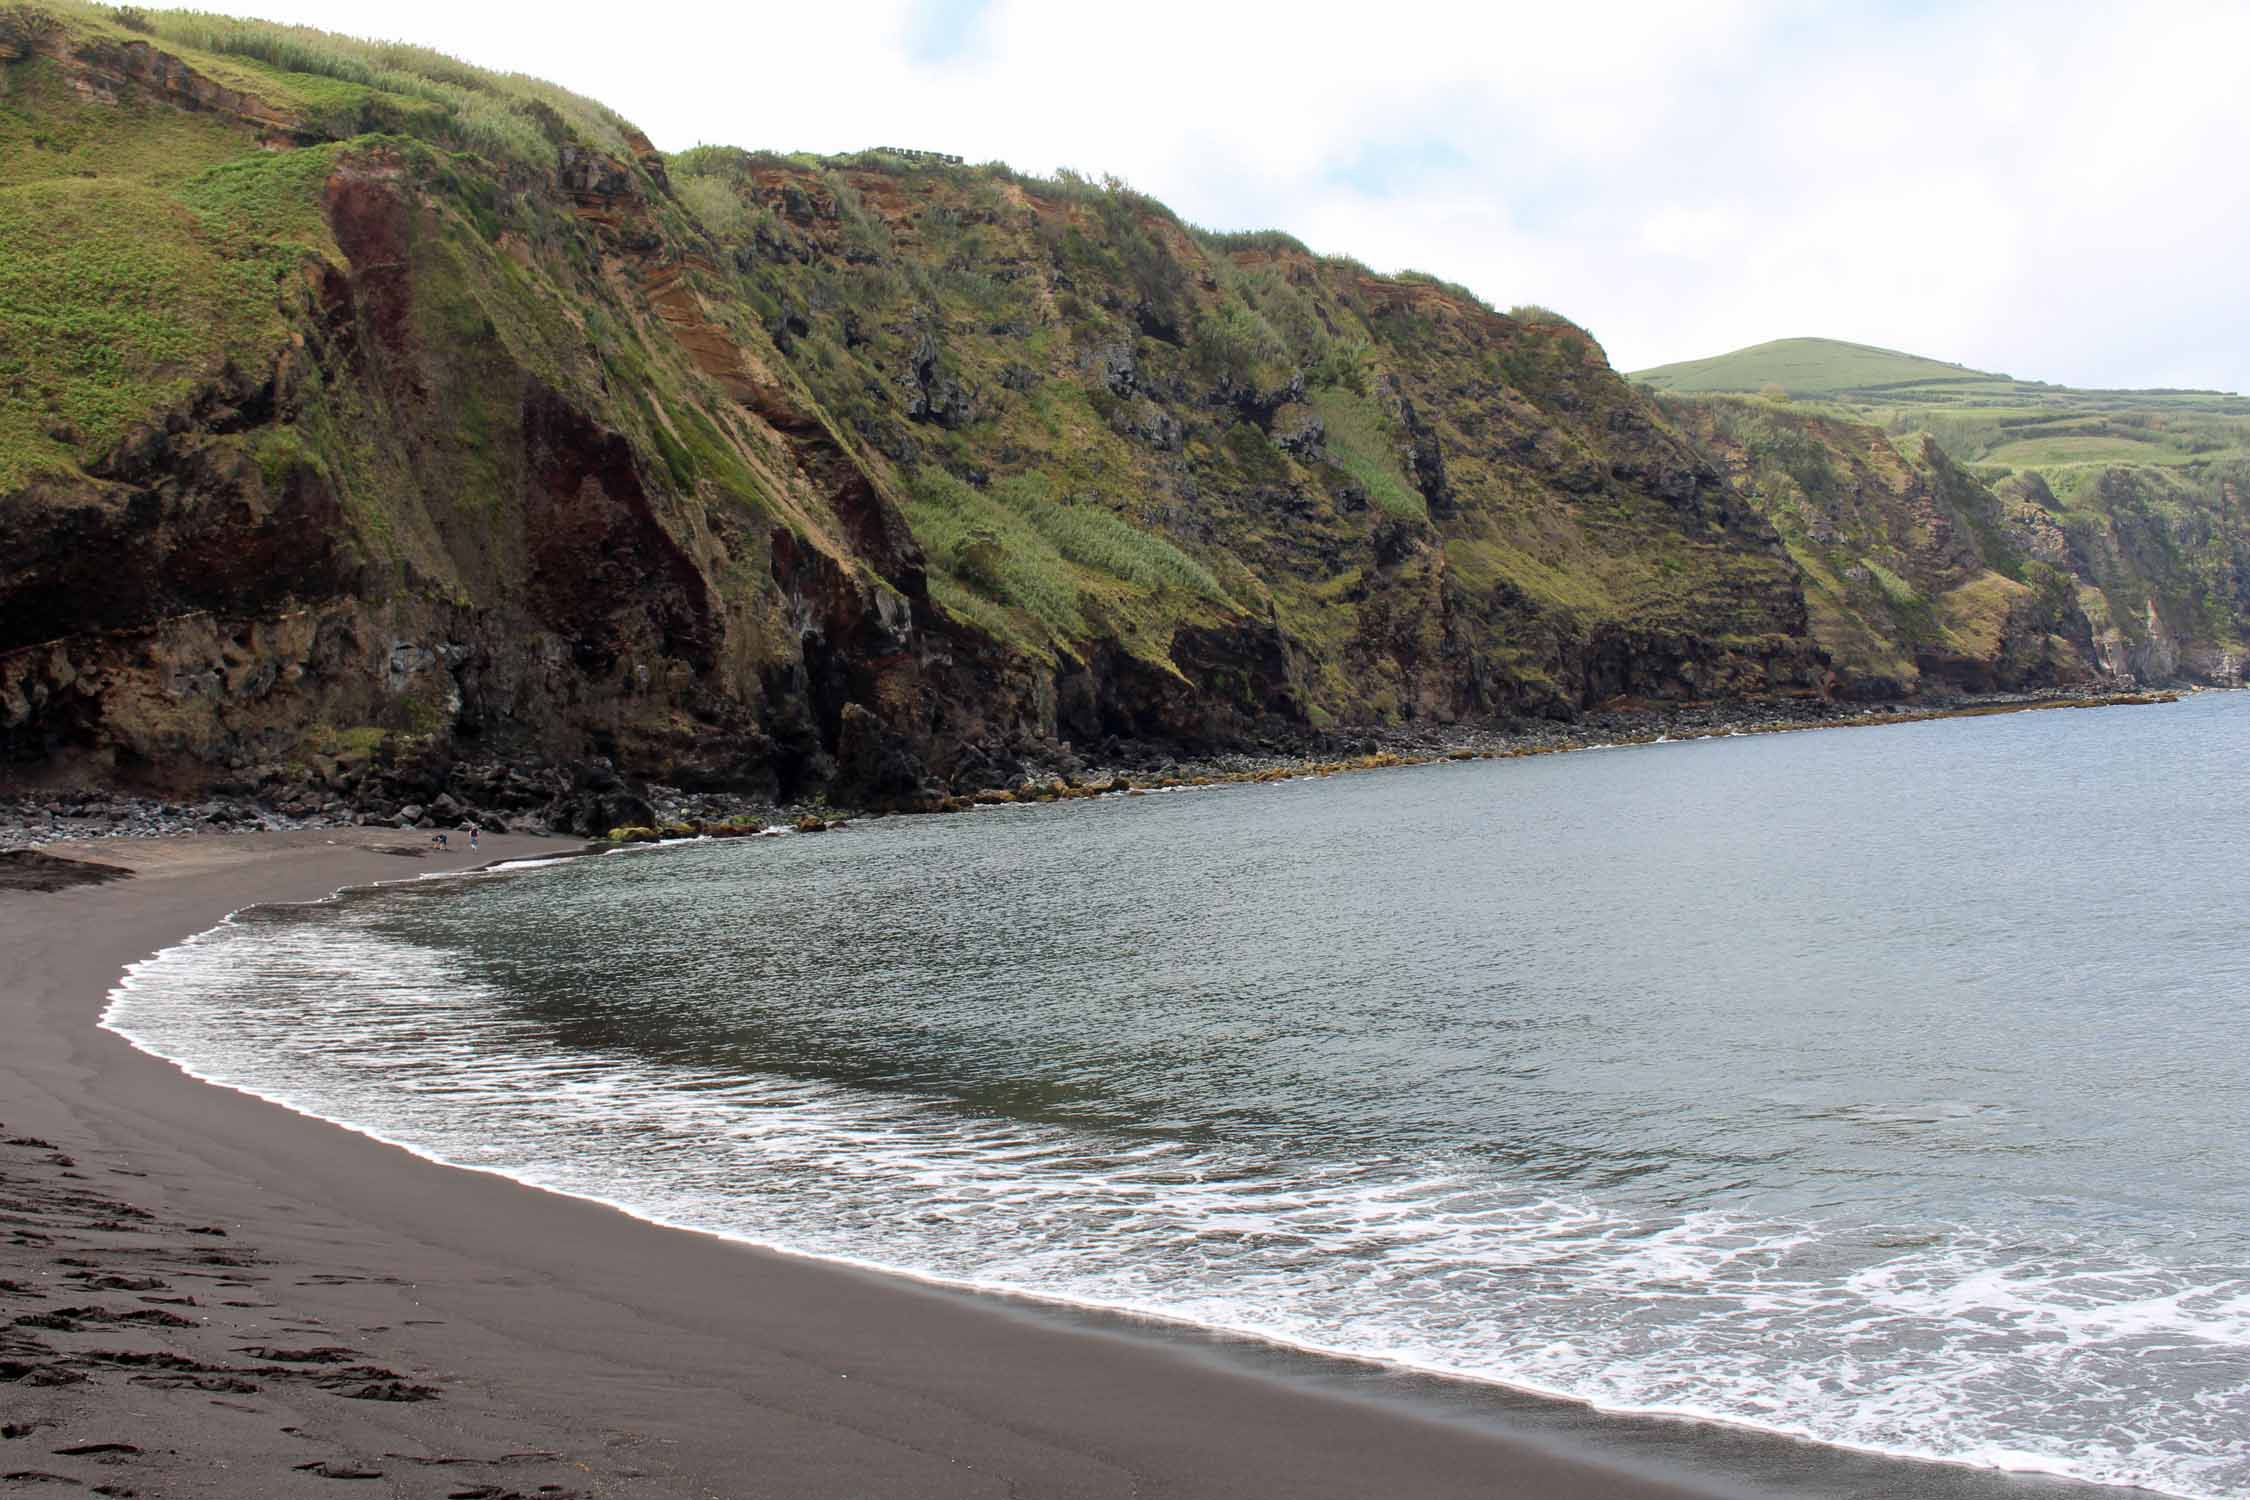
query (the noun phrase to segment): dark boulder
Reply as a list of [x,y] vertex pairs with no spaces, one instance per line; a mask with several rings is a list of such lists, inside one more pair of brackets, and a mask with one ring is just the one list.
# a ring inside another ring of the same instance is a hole
[[844,705],[840,717],[835,772],[828,791],[832,800],[864,806],[890,806],[920,798],[927,775],[921,760],[889,733],[878,717],[862,705],[853,703]]

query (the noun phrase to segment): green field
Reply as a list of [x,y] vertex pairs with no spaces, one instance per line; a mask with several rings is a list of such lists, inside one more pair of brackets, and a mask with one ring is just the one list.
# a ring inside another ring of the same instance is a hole
[[2008,377],[1883,348],[1820,338],[1795,338],[1772,341],[1711,358],[1666,365],[1634,373],[1629,379],[1674,394],[1754,393],[1768,386],[1779,386],[1793,397],[1826,396],[1907,386],[2012,383]]
[[2149,465],[2189,470],[2250,457],[2250,398],[2216,391],[2083,389],[2025,380],[1866,345],[1799,337],[1769,342],[1715,357],[1646,369],[1628,377],[1642,385],[1674,395],[1751,395],[1810,406],[1883,427],[1894,435],[1927,431],[1957,460],[1992,478],[2008,471],[2036,470],[2065,494],[2108,467]]

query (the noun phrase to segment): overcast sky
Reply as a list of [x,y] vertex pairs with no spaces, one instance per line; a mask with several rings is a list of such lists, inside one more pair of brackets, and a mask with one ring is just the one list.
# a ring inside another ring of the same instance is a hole
[[201,0],[212,8],[421,42],[485,65],[543,75],[615,107],[669,151],[700,143],[834,152],[885,143],[1121,177],[1213,228],[1285,228],[1318,250],[1463,281],[1496,305],[1545,302],[1588,326],[1625,370],[1799,334],[1851,338],[2041,379],[2088,385],[2250,385],[2250,5],[1908,0],[1866,4],[1425,4],[1033,3],[1029,0],[804,0],[798,4],[488,3],[484,0]]

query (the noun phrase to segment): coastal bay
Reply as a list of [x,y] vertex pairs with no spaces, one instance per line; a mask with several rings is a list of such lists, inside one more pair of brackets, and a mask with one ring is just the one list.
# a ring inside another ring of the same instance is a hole
[[[436,1165],[378,1141],[191,1078],[95,1026],[107,988],[123,965],[255,902],[314,900],[343,884],[397,878],[396,835],[216,836],[105,847],[101,856],[133,877],[55,892],[0,891],[0,944],[11,956],[0,1072],[11,1232],[1,1249],[8,1312],[32,1316],[97,1296],[133,1314],[150,1293],[194,1296],[164,1310],[190,1325],[96,1322],[96,1338],[44,1338],[45,1358],[12,1344],[4,1456],[10,1489],[56,1474],[79,1486],[125,1483],[170,1496],[299,1496],[317,1478],[383,1477],[392,1493],[699,1495],[971,1495],[1251,1494],[1562,1495],[1662,1500],[1712,1489],[1227,1367],[1200,1353],[1105,1329],[1076,1328],[925,1288],[651,1226],[614,1210]],[[256,1340],[351,1349],[429,1399],[358,1399],[287,1379],[244,1345]],[[535,859],[571,848],[545,839],[493,838],[491,856]],[[161,1387],[133,1380],[148,1370],[190,1377]]]
[[[1806,1494],[2020,1495],[2092,1492],[2060,1482],[1890,1460],[1703,1423],[1604,1417],[1583,1407],[1127,1319],[949,1290],[657,1227],[611,1209],[449,1167],[187,1076],[93,1024],[118,972],[242,907],[434,870],[412,834],[353,831],[109,843],[88,856],[137,873],[75,890],[0,893],[9,954],[6,1137],[49,1144],[11,1148],[5,1170],[48,1243],[7,1245],[15,1315],[89,1303],[89,1277],[147,1277],[168,1285],[98,1299],[112,1313],[154,1309],[197,1325],[17,1332],[57,1351],[34,1359],[87,1379],[10,1385],[10,1423],[38,1424],[10,1444],[10,1471],[73,1473],[91,1485],[136,1464],[162,1468],[166,1494],[296,1494],[309,1464],[380,1471],[405,1494],[461,1492],[460,1468],[413,1461],[542,1454],[493,1477],[526,1494],[549,1482],[591,1493],[849,1494],[896,1487],[923,1493],[1125,1493],[1154,1484],[1193,1494]],[[1266,797],[1334,797],[1326,785],[1223,789],[1098,808],[1013,808],[977,815],[960,833],[1097,812],[1149,821]],[[495,878],[519,890],[554,873],[613,885],[696,853],[694,846]],[[912,829],[942,839],[952,820],[907,820],[804,845],[841,851]],[[331,1368],[433,1399],[358,1400],[316,1383]],[[1449,765],[1333,784],[1338,788],[1498,772]],[[573,844],[494,839],[487,858],[551,857]],[[1869,731],[1871,736],[1998,733],[1992,720]],[[1645,757],[1740,754],[1733,743],[1614,752]],[[272,1351],[348,1350],[329,1364],[288,1365]],[[114,1198],[156,1218],[65,1202],[54,1194]],[[95,1358],[170,1349],[183,1366]],[[56,1454],[114,1440],[141,1453]],[[1528,762],[1545,773],[1611,756]],[[187,1293],[198,1305],[140,1302]]]
[[2234,273],[2250,13],[1744,7],[1539,12],[1435,2],[1351,28],[1218,6],[1116,17],[984,4],[648,8],[630,27],[526,26],[499,7],[249,4],[243,16],[72,0],[0,0],[0,1495],[580,1500],[598,1496],[1630,1500],[2239,1500],[2250,1495],[2250,963],[2239,902],[2250,867],[2250,373]]

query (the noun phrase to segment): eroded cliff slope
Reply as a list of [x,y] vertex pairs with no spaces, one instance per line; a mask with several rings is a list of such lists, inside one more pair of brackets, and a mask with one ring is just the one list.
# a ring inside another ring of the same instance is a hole
[[[2151,682],[2240,683],[2250,655],[2250,398],[2212,390],[2086,390],[1975,370],[1869,346],[1812,338],[1783,340],[1631,377],[1663,393],[1670,411],[1702,436],[1785,533],[1806,571],[1820,636],[1863,680],[1919,678],[1914,658],[1931,645],[1987,663],[1985,677],[2012,678],[2043,670],[2020,609],[2003,622],[2011,645],[1978,652],[1979,633],[1948,629],[1946,597],[1984,566],[2016,582],[2041,583],[2037,563],[2067,574],[2082,621],[2048,611],[2073,656],[2100,672]],[[1931,526],[1974,545],[1936,575],[1928,569],[1947,545]],[[1977,600],[1953,600],[1956,620]],[[2006,592],[1985,588],[1988,606]]]
[[1663,407],[1779,530],[1800,569],[1815,638],[1830,655],[1845,696],[1877,698],[2059,686],[2093,680],[2238,685],[2250,660],[2242,645],[2250,615],[2250,517],[2231,470],[2181,475],[2149,465],[2102,465],[2070,475],[2073,488],[2059,496],[2038,471],[1965,469],[1929,432],[1891,433],[1827,410],[1761,398],[1664,396]]
[[1927,436],[1894,442],[1878,428],[1758,400],[1666,398],[1665,404],[1778,528],[1803,575],[1814,635],[1829,653],[1846,696],[1867,699],[1909,697],[1931,689],[1980,692],[2063,685],[2103,675],[2072,576],[2052,559],[2031,555],[2033,519],[1956,466]]
[[674,783],[897,796],[1063,740],[1211,744],[1332,725],[1569,712],[1620,693],[1662,698],[1817,692],[1825,676],[1793,568],[1772,528],[1568,322],[1500,314],[1453,288],[1314,257],[1281,236],[1208,237],[1124,188],[874,155],[835,163],[702,150],[669,160],[599,105],[429,54],[205,17],[17,4],[0,18],[0,751],[17,778],[69,773],[186,784],[271,761],[340,755],[384,732],[496,756],[597,756]]

